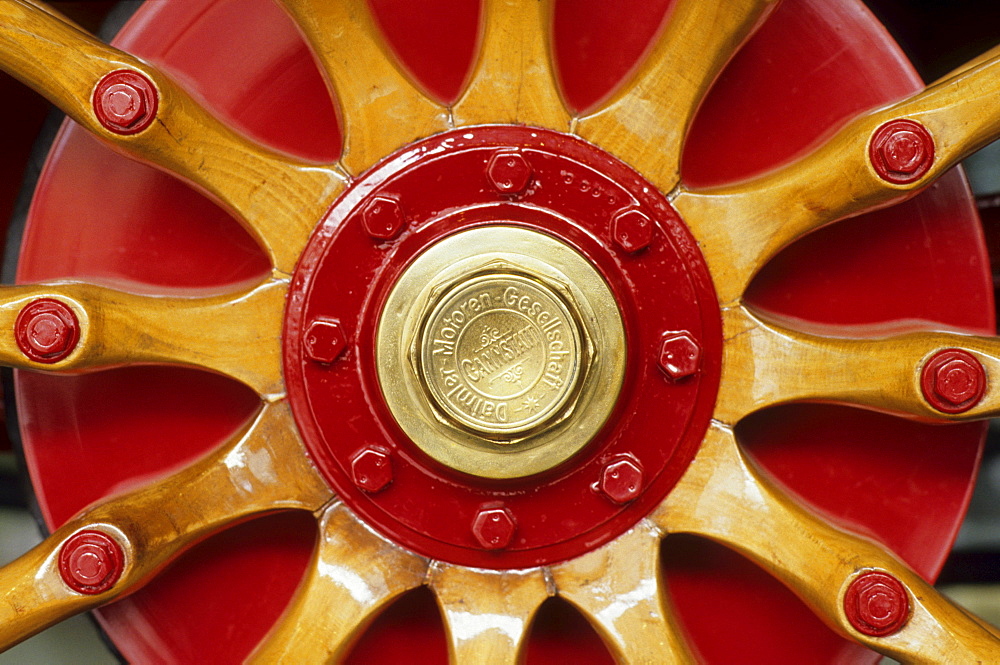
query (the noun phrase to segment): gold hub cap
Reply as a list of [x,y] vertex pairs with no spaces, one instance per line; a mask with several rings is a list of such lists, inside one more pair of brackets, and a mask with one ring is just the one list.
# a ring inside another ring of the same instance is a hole
[[392,415],[415,444],[436,460],[465,473],[494,478],[511,478],[536,474],[560,464],[582,449],[595,436],[610,414],[621,387],[625,364],[624,328],[614,297],[604,280],[583,256],[566,244],[542,233],[514,227],[496,226],[471,230],[444,239],[419,256],[402,274],[387,298],[377,329],[377,361],[380,383]]

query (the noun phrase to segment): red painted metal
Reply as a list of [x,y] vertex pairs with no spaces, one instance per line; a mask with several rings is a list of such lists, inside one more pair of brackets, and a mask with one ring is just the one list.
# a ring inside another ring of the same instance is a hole
[[632,458],[624,457],[607,464],[601,472],[599,484],[599,489],[610,499],[616,503],[621,504],[627,503],[638,497],[643,488],[644,474],[640,463]]
[[[290,402],[305,443],[330,484],[348,505],[382,533],[432,558],[488,568],[523,567],[563,560],[583,553],[622,533],[659,503],[683,472],[698,446],[711,417],[721,366],[721,320],[708,273],[695,241],[667,201],[642,178],[609,155],[578,139],[532,127],[480,127],[450,132],[412,145],[357,180],[319,225],[293,276],[284,334],[285,376]],[[419,451],[398,428],[382,399],[375,368],[374,334],[381,306],[401,271],[424,249],[455,232],[491,224],[519,225],[547,233],[577,248],[601,271],[616,297],[624,319],[629,351],[638,361],[630,363],[620,403],[604,429],[583,452],[560,467],[535,477],[505,481],[478,479],[443,467]],[[701,343],[700,372],[680,383],[665,382],[654,361],[661,348],[661,330],[680,325]],[[376,495],[359,490],[351,478],[349,462],[360,442],[378,442],[394,455],[393,485]],[[483,503],[503,502],[518,518],[516,539],[501,551],[484,552],[466,525]],[[341,361],[329,367],[303,361],[303,322],[335,316],[350,341]],[[643,489],[633,502],[608,502],[596,489],[596,480],[607,463],[624,455],[632,455],[647,473]],[[398,199],[411,222],[393,243],[372,244],[364,219],[371,200]],[[612,247],[613,217],[625,207],[648,217],[654,240],[645,252],[623,255]],[[499,154],[505,170],[502,182],[517,185],[498,188],[489,173]]]
[[844,597],[844,611],[852,626],[858,631],[867,635],[879,637],[892,634],[904,627],[909,618],[909,596],[904,586],[892,575],[878,571],[863,573],[852,581]]
[[935,408],[945,413],[961,413],[967,411],[979,403],[987,389],[988,378],[984,367],[976,357],[962,349],[947,349],[937,353],[926,362],[921,372],[921,386],[924,397]]
[[102,593],[113,587],[123,573],[124,555],[119,544],[107,534],[99,531],[87,530],[72,535],[62,546],[59,556],[59,570],[62,578],[69,587],[82,594],[91,595]]
[[702,351],[700,346],[688,331],[682,332],[665,333],[658,355],[658,363],[663,372],[674,381],[680,380],[695,374],[700,368]]
[[379,492],[392,482],[393,475],[391,454],[379,448],[369,446],[355,455],[351,460],[351,475],[354,482],[357,487],[367,492]]
[[490,550],[498,550],[508,547],[517,529],[517,525],[512,512],[501,504],[499,507],[481,509],[476,513],[471,526],[471,530],[476,540],[482,548]]
[[628,253],[635,253],[648,247],[653,237],[653,222],[641,210],[622,210],[613,217],[612,238],[619,248]]
[[[170,177],[117,156],[71,124],[62,131],[39,186],[20,255],[19,281],[84,278],[150,292],[223,288],[268,274],[265,256],[225,212]],[[681,167],[686,184],[701,185],[731,181],[782,164],[858,111],[882,105],[915,90],[920,83],[889,38],[857,1],[803,0],[783,3],[720,77],[698,114]],[[983,429],[979,424],[932,426],[834,406],[795,405],[769,411],[740,425],[742,442],[761,465],[806,501],[884,543],[928,579],[934,577],[957,529],[977,465]],[[993,327],[990,277],[980,232],[961,176],[949,175],[911,202],[822,229],[778,256],[755,280],[747,297],[754,306],[823,323],[875,324],[900,319],[926,319],[984,334]],[[51,527],[116,488],[188,463],[234,431],[253,412],[258,400],[242,387],[209,374],[163,368],[134,368],[83,376],[57,377],[19,372],[17,390],[22,437],[41,509]],[[321,80],[293,25],[267,0],[148,2],[115,43],[173,72],[234,126],[281,149],[322,161],[337,158],[339,130]],[[280,614],[308,561],[315,536],[310,516],[277,515],[235,528],[196,547],[141,591],[98,612],[99,619],[130,662],[240,662]],[[665,577],[682,622],[706,662],[874,662],[879,658],[833,634],[787,589],[736,555],[713,544],[670,537],[664,548]],[[564,0],[556,2],[556,57],[567,98],[577,109],[593,105],[633,65],[670,2],[631,2],[610,13],[602,0]],[[465,0],[373,1],[391,43],[430,90],[453,99],[469,67],[479,4]],[[446,662],[444,642],[432,599],[424,592],[393,607],[358,644],[354,663],[399,662],[426,653],[425,662]],[[610,661],[594,634],[577,615],[543,610],[529,646],[528,663]],[[295,99],[296,122],[288,122],[287,99]]]
[[929,170],[934,160],[934,141],[928,130],[920,123],[907,119],[897,119],[884,124],[875,131],[869,145],[869,158],[878,175],[886,181],[898,184],[904,184],[914,182],[920,178]]
[[95,114],[102,125],[111,132],[122,135],[136,134],[144,130],[154,121],[159,103],[159,94],[150,80],[138,72],[123,69],[112,72],[104,76],[98,83],[94,91],[92,101]]
[[78,320],[74,312],[62,302],[51,299],[37,299],[26,305],[19,313],[14,326],[15,339],[21,352],[33,361],[48,364],[55,363],[71,354],[77,345],[80,333]]

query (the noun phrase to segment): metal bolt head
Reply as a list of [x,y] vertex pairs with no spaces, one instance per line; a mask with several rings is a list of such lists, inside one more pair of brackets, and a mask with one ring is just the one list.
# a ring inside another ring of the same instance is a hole
[[643,488],[643,471],[637,461],[628,458],[624,458],[607,464],[602,471],[599,484],[600,490],[610,499],[616,503],[625,504],[637,498]]
[[498,192],[505,194],[518,194],[526,189],[530,181],[532,173],[531,167],[523,155],[515,151],[502,151],[494,154],[488,162],[486,174],[491,184]]
[[909,618],[909,598],[906,590],[896,578],[887,573],[875,571],[862,574],[852,581],[844,597],[844,610],[851,625],[862,634],[873,636],[884,636],[897,632],[906,624]]
[[934,160],[934,141],[928,130],[918,122],[905,119],[897,119],[886,123],[879,127],[873,135],[869,150],[869,158],[878,175],[885,180],[897,184],[904,184],[916,181],[928,171]]
[[380,240],[389,240],[394,238],[401,232],[407,221],[405,214],[400,204],[396,199],[385,196],[374,196],[366,205],[362,214],[363,223],[366,231],[371,237]]
[[115,133],[125,135],[137,133],[148,127],[154,119],[158,105],[158,94],[155,87],[150,80],[140,73],[130,70],[118,70],[105,75],[95,88],[93,103],[95,115],[104,128]]
[[612,238],[619,248],[628,253],[636,253],[648,247],[652,241],[653,233],[653,224],[651,219],[641,211],[633,208],[617,212],[612,222]]
[[987,376],[982,364],[975,356],[961,349],[947,349],[937,353],[926,362],[921,373],[921,387],[925,398],[935,409],[947,413],[961,413],[967,411],[979,403],[987,389]]
[[507,547],[513,538],[516,529],[516,525],[512,514],[506,507],[501,508],[481,509],[475,517],[472,526],[473,534],[480,545],[485,549],[502,549]]
[[355,455],[351,461],[351,467],[352,479],[356,486],[365,491],[371,493],[379,492],[389,485],[393,479],[392,461],[389,453],[378,448],[368,447]]
[[62,546],[59,557],[59,568],[62,579],[71,588],[80,593],[90,595],[99,594],[113,587],[123,572],[124,557],[121,547],[113,538],[102,532],[89,530],[79,532],[70,537]]
[[70,355],[78,343],[80,332],[78,320],[72,309],[61,301],[43,298],[31,302],[22,309],[15,322],[15,338],[19,348],[24,355],[35,362],[51,364],[63,359]]
[[658,360],[659,366],[668,377],[675,381],[683,379],[694,374],[699,370],[701,349],[699,345],[689,333],[685,332],[670,333],[665,336],[661,345]]
[[312,361],[322,364],[331,364],[342,354],[347,345],[347,341],[338,321],[331,319],[317,319],[310,324],[303,337],[303,347],[305,356]]

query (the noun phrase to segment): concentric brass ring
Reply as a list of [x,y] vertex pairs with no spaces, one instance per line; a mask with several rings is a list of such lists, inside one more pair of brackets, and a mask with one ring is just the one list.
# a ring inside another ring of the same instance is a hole
[[465,473],[494,478],[511,478],[535,474],[560,464],[585,446],[608,418],[620,391],[625,365],[625,343],[622,319],[609,286],[584,257],[561,241],[537,232],[505,225],[468,230],[442,240],[421,254],[401,275],[389,295],[379,321],[376,354],[379,382],[391,413],[415,444],[436,460]]

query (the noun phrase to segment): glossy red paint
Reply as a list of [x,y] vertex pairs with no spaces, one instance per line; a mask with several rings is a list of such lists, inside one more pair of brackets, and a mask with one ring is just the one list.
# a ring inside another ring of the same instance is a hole
[[878,175],[886,181],[897,184],[904,184],[914,182],[919,179],[929,170],[934,160],[934,141],[928,130],[921,123],[908,119],[897,119],[884,124],[875,131],[869,145],[869,158]]
[[865,572],[851,582],[844,597],[844,611],[852,626],[863,634],[879,637],[890,635],[901,629],[908,621],[910,612],[909,595],[902,583],[893,576],[879,571]]
[[660,346],[657,358],[659,366],[664,373],[673,381],[681,380],[693,375],[700,370],[702,349],[700,345],[693,337],[689,331],[666,333]]
[[377,492],[382,490],[391,483],[393,478],[392,457],[388,452],[373,446],[369,446],[355,455],[351,460],[351,475],[354,482],[357,487],[367,492]]
[[643,488],[644,474],[641,466],[635,459],[624,457],[611,462],[602,469],[599,482],[599,488],[604,495],[615,503],[622,504],[628,503],[638,497]]
[[977,405],[986,392],[988,379],[985,369],[979,360],[969,352],[959,349],[948,349],[939,352],[926,361],[921,371],[921,386],[924,397],[933,407],[945,413],[962,413]]
[[99,122],[108,130],[119,135],[130,135],[139,133],[151,125],[155,118],[159,103],[159,94],[152,82],[145,76],[132,70],[116,70],[103,77],[98,83],[94,91],[92,102],[95,114]]
[[517,525],[514,516],[508,508],[502,506],[482,509],[476,513],[471,525],[471,531],[476,540],[483,549],[492,550],[504,549],[509,546],[517,529]]
[[[20,282],[79,277],[150,292],[226,289],[270,271],[263,254],[225,212],[173,179],[116,155],[69,123],[58,139],[36,196],[19,261]],[[834,0],[785,1],[729,65],[700,109],[681,165],[685,184],[698,186],[731,181],[782,164],[858,111],[882,105],[915,90],[919,82],[887,35],[858,2]],[[827,405],[794,405],[760,414],[740,428],[744,445],[762,466],[806,501],[886,544],[928,579],[935,577],[958,525],[975,471],[983,429],[980,425],[934,426]],[[780,254],[756,279],[747,298],[754,306],[823,323],[868,323],[919,318],[984,334],[992,330],[992,290],[980,231],[961,176],[949,175],[913,201],[822,229]],[[18,409],[25,450],[43,514],[51,527],[116,488],[189,462],[221,441],[253,412],[258,400],[239,386],[208,374],[162,368],[134,368],[70,378],[18,373]],[[293,25],[267,0],[223,0],[206,2],[148,2],[115,43],[171,71],[235,126],[272,145],[319,161],[336,159],[339,131],[322,82]],[[99,619],[129,662],[239,663],[279,615],[308,561],[315,536],[309,517],[278,515],[239,526],[194,548],[144,589],[97,612]],[[670,537],[664,547],[667,582],[682,622],[705,662],[876,662],[879,657],[835,635],[779,583],[728,550],[707,543],[688,560],[673,559],[678,543]],[[592,106],[631,68],[668,8],[668,0],[623,3],[610,13],[604,0],[557,0],[555,47],[567,98],[577,109]],[[470,66],[478,3],[462,0],[374,0],[380,23],[416,75],[434,92],[453,99]],[[446,662],[447,654],[433,600],[415,605],[403,599],[361,639],[352,663],[405,662],[420,652],[428,663]],[[580,616],[545,612],[529,643],[528,663],[611,661]],[[296,99],[296,122],[286,122],[288,98]]]
[[[478,127],[457,130],[414,144],[357,180],[319,225],[292,278],[284,336],[285,377],[291,405],[303,439],[330,484],[348,505],[382,533],[431,558],[487,568],[523,567],[563,560],[590,550],[628,529],[659,503],[687,467],[708,425],[719,379],[721,360],[721,319],[708,273],[695,242],[668,202],[630,168],[581,140],[546,130],[517,127]],[[383,402],[375,368],[374,338],[382,305],[400,272],[425,249],[453,233],[490,224],[518,225],[547,233],[575,247],[600,270],[615,295],[625,322],[628,355],[652,360],[660,350],[662,329],[679,325],[702,342],[701,372],[680,383],[665,382],[654,361],[630,363],[619,405],[602,432],[581,453],[558,468],[534,477],[505,481],[479,479],[442,467],[409,442]],[[336,316],[351,340],[340,362],[328,367],[303,360],[303,322]],[[376,442],[394,455],[393,486],[376,494],[360,491],[350,476],[349,461],[360,442]],[[484,503],[504,503],[518,518],[516,538],[500,551],[485,552],[466,526]],[[608,502],[594,484],[610,460],[630,454],[646,472],[646,482],[632,502]],[[363,218],[372,200],[397,199],[411,218],[406,230],[393,242],[373,244]],[[614,216],[625,207],[646,215],[655,239],[643,253],[621,255],[612,242]],[[503,182],[518,185],[498,189],[489,174],[497,159],[521,174],[504,171]]]
[[78,319],[72,309],[62,302],[52,299],[37,299],[27,304],[19,313],[14,326],[15,339],[21,352],[30,359],[36,362],[48,364],[54,363],[65,358],[73,352],[79,340],[80,331]]
[[123,572],[124,554],[120,546],[111,536],[99,531],[88,530],[78,532],[70,537],[61,548],[59,556],[59,570],[62,578],[69,587],[82,594],[91,595],[102,593],[112,588]]

